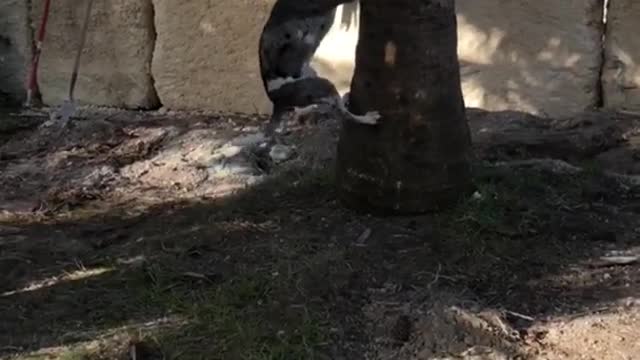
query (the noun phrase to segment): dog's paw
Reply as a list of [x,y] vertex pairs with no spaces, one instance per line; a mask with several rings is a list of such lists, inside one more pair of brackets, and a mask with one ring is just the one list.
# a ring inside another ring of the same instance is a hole
[[365,114],[365,117],[369,118],[372,121],[377,123],[381,118],[382,117],[380,113],[377,111],[370,111]]
[[374,125],[378,124],[381,117],[380,113],[377,111],[370,111],[365,114],[359,117],[361,123],[370,125]]

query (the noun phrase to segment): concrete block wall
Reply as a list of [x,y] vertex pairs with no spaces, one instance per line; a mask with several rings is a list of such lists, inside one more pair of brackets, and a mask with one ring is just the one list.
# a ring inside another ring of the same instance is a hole
[[234,112],[256,112],[265,113],[270,111],[270,105],[264,93],[259,71],[258,50],[258,41],[274,0],[153,0],[155,7],[156,49],[153,57],[152,70],[160,100],[164,106],[173,109],[204,109]]
[[459,36],[458,52],[461,64],[462,86],[467,106],[477,107],[492,110],[517,110],[554,117],[573,114],[598,105],[599,97],[598,91],[601,63],[603,4],[602,0],[534,0],[530,1],[476,0],[457,0]]
[[32,54],[31,41],[31,33],[28,22],[29,17],[27,1],[21,0],[2,0],[0,3],[0,94],[12,95],[19,98],[24,95],[27,72]]
[[602,76],[603,98],[605,107],[610,108],[636,111],[640,111],[640,35],[640,0],[609,0],[609,4],[607,16],[606,37],[604,53],[605,61]]
[[[463,92],[467,106],[495,110],[519,110],[541,115],[568,116],[589,108],[600,106],[625,109],[640,109],[640,39],[628,35],[640,28],[640,0],[611,0],[606,28],[603,23],[604,0],[482,0],[457,0],[459,40]],[[261,29],[275,0],[111,0],[107,2],[96,1],[86,48],[83,56],[76,96],[80,103],[130,108],[149,109],[164,106],[171,109],[201,109],[231,112],[267,112],[271,109],[262,88],[258,69],[257,46]],[[56,105],[64,100],[84,10],[84,0],[55,0],[53,6],[41,61],[40,84],[45,104]],[[31,1],[31,9],[25,0],[4,0],[0,6],[0,89],[21,97],[30,50],[30,37],[40,18],[42,1]],[[341,92],[347,91],[353,71],[358,32],[358,4],[354,3],[339,7],[333,27],[318,50],[314,63],[319,73],[333,80]]]
[[[154,13],[151,0],[111,0],[107,1],[94,1],[90,23],[82,58],[74,96],[78,103],[127,108],[138,108],[147,109],[159,106],[151,72],[151,62],[155,46]],[[67,97],[69,82],[85,13],[85,1],[73,0],[53,0],[51,4],[51,8],[40,62],[39,81],[43,102],[50,105],[62,103]],[[31,25],[35,32],[38,27],[43,9],[44,1],[31,1]]]

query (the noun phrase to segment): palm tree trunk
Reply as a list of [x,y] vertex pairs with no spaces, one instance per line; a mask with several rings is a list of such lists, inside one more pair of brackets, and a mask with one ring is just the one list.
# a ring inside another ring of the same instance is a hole
[[356,114],[363,114],[368,111],[379,111],[382,116],[380,124],[374,127],[352,123],[344,123],[338,147],[336,178],[340,196],[348,206],[373,213],[393,213],[397,214],[418,213],[441,209],[455,203],[473,190],[471,171],[471,142],[460,82],[460,72],[457,54],[457,30],[454,0],[362,0],[361,5],[359,40],[356,52],[356,65],[349,98],[349,109]]

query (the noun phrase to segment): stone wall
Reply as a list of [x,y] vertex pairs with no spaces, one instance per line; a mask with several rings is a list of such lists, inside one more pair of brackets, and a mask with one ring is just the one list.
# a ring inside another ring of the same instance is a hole
[[640,0],[610,0],[607,18],[607,26],[605,48],[605,63],[602,76],[604,106],[609,108],[640,111],[640,37],[638,33],[640,29]]
[[[604,48],[603,0],[524,0],[514,1],[492,0],[457,0],[462,86],[467,106],[495,110],[522,110],[540,115],[565,116],[603,104],[612,108],[640,109],[640,66],[640,40],[630,35],[639,26],[640,2],[633,0],[611,0]],[[164,106],[170,109],[200,109],[230,112],[267,112],[271,109],[263,90],[258,69],[257,48],[259,36],[274,0],[111,0],[95,2],[90,31],[82,61],[76,95],[79,103],[146,109]],[[83,0],[55,0],[53,6],[41,61],[40,84],[45,104],[55,105],[64,101],[84,10]],[[0,89],[18,95],[23,93],[26,66],[30,55],[28,17],[33,30],[39,22],[42,1],[34,1],[30,14],[24,0],[3,0],[0,8]],[[353,71],[355,50],[358,37],[358,7],[356,3],[339,7],[334,25],[319,49],[313,64],[319,73],[333,80],[341,92],[347,91]]]
[[[597,105],[601,56],[602,15],[603,9],[602,0],[569,0],[558,3],[554,0],[521,1],[485,0],[457,0],[459,43],[459,55],[461,64],[462,84],[466,105],[490,110],[520,110],[540,115],[559,116],[572,114]],[[337,12],[337,21],[318,52],[316,63],[321,73],[334,81],[343,92],[348,88],[353,70],[355,47],[357,41],[357,15],[354,7]]]
[[13,100],[24,100],[26,95],[25,91],[26,75],[31,56],[31,35],[28,24],[28,7],[26,1],[22,0],[2,0],[0,3],[0,97],[3,93],[6,95],[12,95]]
[[596,106],[598,102],[598,87],[601,64],[602,22],[603,5],[602,0],[543,0],[527,1],[479,0],[457,0],[459,36],[459,56],[461,64],[462,86],[467,106],[476,107],[492,110],[520,110],[540,115],[559,116],[571,114]]
[[272,4],[273,0],[154,0],[157,37],[152,69],[161,102],[168,108],[177,109],[210,109],[237,112],[270,112],[270,105],[265,95],[260,77],[258,55],[258,40]]
[[[77,103],[132,108],[150,109],[159,105],[151,74],[151,62],[155,41],[155,35],[153,23],[153,8],[151,0],[110,0],[108,1],[94,1],[93,9],[80,67],[75,93]],[[51,10],[40,61],[39,81],[44,103],[52,105],[61,103],[67,96],[72,69],[85,13],[85,1],[71,0],[53,0],[51,4]],[[33,28],[37,29],[40,22],[44,1],[32,1],[31,19]]]

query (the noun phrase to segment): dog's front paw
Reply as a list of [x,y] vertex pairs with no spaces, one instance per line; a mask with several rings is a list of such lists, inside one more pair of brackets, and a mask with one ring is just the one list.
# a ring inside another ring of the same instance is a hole
[[378,111],[370,111],[362,115],[357,115],[351,114],[352,120],[358,123],[368,125],[377,125],[381,116]]
[[361,122],[367,124],[374,125],[378,124],[378,123],[382,116],[381,115],[378,111],[370,111],[361,117]]
[[382,117],[381,114],[377,111],[370,111],[365,114],[365,117],[369,118],[376,122]]

